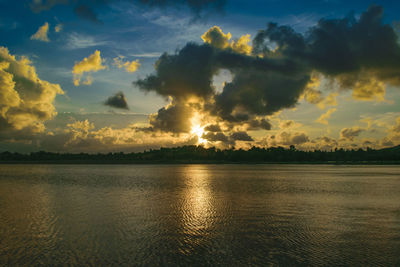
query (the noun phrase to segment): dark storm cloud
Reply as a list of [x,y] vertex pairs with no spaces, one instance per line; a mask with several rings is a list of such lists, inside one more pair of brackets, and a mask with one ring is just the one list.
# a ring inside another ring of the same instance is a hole
[[202,138],[212,142],[219,141],[223,142],[224,143],[228,143],[229,141],[228,137],[224,134],[221,132],[208,132],[204,134],[203,133]]
[[364,131],[365,130],[358,127],[353,127],[351,128],[343,128],[340,133],[340,137],[347,140],[352,141],[357,137],[361,134],[360,133]]
[[200,17],[201,13],[206,10],[211,10],[222,11],[227,0],[41,0],[43,1],[31,0],[29,4],[33,12],[39,12],[51,9],[55,6],[60,4],[73,6],[75,14],[82,18],[97,23],[101,23],[96,13],[96,8],[108,7],[108,5],[117,2],[128,2],[139,5],[154,8],[176,7],[187,6],[194,13],[196,17]]
[[238,141],[254,141],[252,137],[247,134],[247,133],[243,131],[238,131],[240,132],[235,132],[231,134],[230,138],[233,140]]
[[109,97],[103,104],[114,108],[125,109],[129,109],[127,102],[127,100],[123,92],[119,92],[114,95]]
[[156,73],[144,79],[137,80],[134,84],[144,91],[154,91],[163,96],[172,96],[179,99],[194,96],[203,97],[205,98],[213,93],[212,81],[212,77],[218,70],[218,66],[215,64],[214,55],[217,51],[212,47],[208,45],[200,45],[189,43],[175,55],[169,55],[165,53],[158,59],[155,65]]
[[249,126],[248,130],[256,130],[261,128],[262,129],[266,130],[270,130],[272,127],[271,123],[265,119],[258,119],[260,120],[255,119],[248,122]]
[[101,21],[99,20],[95,11],[95,7],[104,5],[113,1],[111,0],[90,0],[92,1],[86,0],[31,0],[29,5],[32,11],[37,13],[49,10],[58,5],[69,5],[73,7],[73,12],[79,17],[91,21],[95,23],[101,23]]
[[399,70],[400,64],[400,49],[397,40],[397,36],[391,25],[387,24],[383,24],[383,8],[378,6],[371,6],[368,10],[361,15],[358,21],[352,15],[344,19],[332,20],[320,20],[317,26],[311,32],[308,37],[308,41],[310,44],[310,60],[316,69],[324,73],[335,75],[345,73],[359,71],[363,68],[378,70],[383,77],[387,68],[394,68]]
[[[153,91],[165,97],[171,96],[182,101],[194,96],[200,98],[205,102],[204,111],[216,117],[220,120],[232,123],[247,123],[252,128],[271,129],[267,122],[258,125],[252,121],[259,116],[270,115],[283,109],[294,107],[305,90],[313,72],[322,73],[328,78],[335,79],[342,88],[352,88],[354,98],[362,100],[370,100],[375,96],[381,99],[385,89],[376,81],[400,86],[400,48],[396,34],[392,26],[383,22],[383,8],[378,6],[372,6],[357,19],[352,15],[339,19],[322,19],[304,35],[296,32],[290,26],[280,26],[274,23],[269,23],[267,29],[259,31],[253,40],[253,50],[251,55],[235,51],[232,46],[219,47],[208,43],[200,44],[189,43],[174,54],[164,54],[157,60],[155,73],[143,79],[137,80],[134,84],[144,91]],[[227,69],[233,76],[232,82],[226,82],[221,93],[217,92],[212,83],[213,78],[220,69]],[[293,143],[301,143],[308,139],[302,136]]]
[[32,11],[37,12],[48,10],[57,5],[64,4],[68,4],[69,2],[69,0],[41,0],[43,1],[32,0],[29,5],[32,10]]
[[190,118],[192,117],[193,111],[191,107],[183,103],[179,102],[174,102],[169,105],[158,110],[159,111],[155,114],[150,115],[149,121],[151,126],[150,130],[155,131],[161,131],[175,133],[181,133],[190,132],[191,128]]
[[238,72],[231,83],[226,84],[222,93],[216,96],[216,104],[215,109],[217,114],[226,120],[232,121],[237,118],[234,114],[234,110],[239,107],[251,114],[262,115],[269,115],[284,108],[294,107],[303,91],[309,79],[309,74],[301,73],[291,75],[287,75],[273,71],[243,70],[244,71]]
[[305,36],[299,34],[289,27],[270,23],[266,30],[260,31],[253,41],[254,48],[253,53],[262,53],[269,54],[270,50],[266,44],[271,41],[277,44],[279,53],[294,60],[306,62],[310,68],[329,76],[336,77],[347,76],[342,86],[351,87],[360,77],[354,74],[362,71],[371,73],[379,79],[400,86],[400,49],[397,36],[392,26],[383,22],[383,8],[379,6],[371,6],[366,12],[362,13],[358,20],[352,15],[339,19],[321,19],[315,27],[310,28]]
[[253,54],[266,54],[270,53],[270,47],[268,47],[268,43],[275,42],[281,52],[286,55],[291,55],[297,57],[303,54],[306,50],[306,44],[303,35],[297,33],[289,26],[279,26],[275,23],[268,23],[267,30],[260,30],[253,40]]
[[295,144],[301,144],[305,143],[309,141],[309,137],[304,133],[300,133],[298,134],[294,134],[292,137],[292,143]]
[[272,135],[268,137],[268,144],[271,146],[283,145],[287,146],[294,145],[300,145],[306,143],[310,141],[310,139],[306,133],[302,132],[292,132],[282,131],[284,132],[279,132],[276,136]]
[[77,6],[74,9],[74,13],[78,16],[84,19],[86,19],[95,23],[102,24],[103,22],[98,19],[97,15],[94,11],[93,9],[88,6],[82,4]]
[[221,130],[220,126],[216,124],[211,124],[213,125],[209,125],[204,128],[204,131],[209,132],[220,132]]
[[205,139],[209,142],[221,142],[226,145],[235,145],[236,141],[248,141],[250,142],[255,140],[245,132],[244,131],[240,131],[238,132],[234,132],[228,136],[221,132],[208,132],[203,134],[201,138]]
[[[171,96],[178,99],[185,99],[193,96],[200,97],[204,99],[215,98],[215,105],[208,106],[212,113],[228,121],[246,121],[250,119],[249,114],[266,115],[271,114],[285,107],[293,107],[297,101],[309,79],[309,74],[301,63],[297,63],[289,59],[281,59],[259,58],[236,53],[231,49],[220,50],[207,44],[198,45],[193,43],[189,43],[174,55],[163,54],[155,64],[156,73],[133,83],[144,91],[154,91],[163,96]],[[221,94],[215,94],[215,89],[212,84],[212,78],[222,68],[230,70],[234,77],[233,81],[226,84]],[[244,109],[246,113],[234,113],[236,106]]]
[[160,7],[177,6],[175,7],[183,6],[187,6],[193,11],[197,14],[206,9],[222,10],[226,4],[226,0],[140,0],[138,1],[134,1],[132,2],[137,2],[144,5],[155,7]]

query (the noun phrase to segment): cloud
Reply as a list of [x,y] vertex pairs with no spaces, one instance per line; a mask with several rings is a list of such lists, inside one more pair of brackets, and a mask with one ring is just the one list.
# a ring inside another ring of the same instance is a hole
[[387,130],[386,130],[388,134],[384,138],[380,140],[380,145],[384,147],[388,147],[400,144],[400,117],[397,117],[395,120],[394,124],[387,126]]
[[65,41],[65,48],[68,49],[80,49],[97,46],[103,46],[109,44],[109,42],[107,41],[101,40],[97,40],[92,36],[81,34],[75,33],[77,32],[73,32],[69,34],[68,34]]
[[45,129],[44,122],[53,118],[57,113],[55,108],[53,102],[57,94],[65,94],[59,85],[50,83],[39,78],[34,67],[29,59],[25,57],[17,58],[9,53],[8,49],[4,47],[0,47],[0,139],[30,138],[32,135],[44,132]]
[[330,94],[326,96],[324,100],[322,102],[318,103],[318,107],[322,108],[320,109],[325,109],[326,106],[337,106],[337,102],[336,97],[337,97],[339,93],[335,92],[331,92]]
[[113,59],[114,61],[113,65],[117,66],[119,68],[123,68],[128,72],[132,73],[137,71],[140,66],[139,60],[125,61],[122,59],[125,58],[120,56]]
[[235,51],[239,53],[246,54],[251,54],[252,50],[252,48],[249,44],[251,40],[251,38],[250,34],[247,34],[242,36],[235,42],[234,40],[231,44],[231,48]]
[[[230,47],[223,49],[213,46],[207,43],[200,45],[189,43],[175,55],[163,54],[156,63],[156,73],[133,83],[144,91],[154,91],[163,96],[174,98],[176,102],[184,102],[195,97],[206,102],[201,113],[207,113],[211,116],[215,116],[220,120],[236,123],[247,123],[253,131],[260,128],[270,130],[271,126],[266,120],[254,119],[259,115],[269,115],[286,107],[293,107],[309,78],[308,74],[303,72],[301,67],[297,69],[296,64],[273,59],[256,57],[238,52]],[[212,83],[213,78],[221,69],[227,69],[235,76],[231,82],[226,82],[221,93],[217,93]],[[215,31],[229,39],[221,32],[219,28],[213,27],[211,32]],[[212,40],[215,36],[208,34],[202,38]],[[190,116],[182,118],[190,120]],[[222,44],[215,46],[226,47]],[[211,44],[216,42],[210,40]]]
[[197,14],[202,11],[209,9],[221,10],[224,6],[226,2],[226,0],[182,0],[178,1],[174,0],[150,0],[152,1],[146,0],[139,0],[141,1],[136,1],[143,5],[145,5],[153,7],[158,7],[179,6],[185,5],[187,6],[194,12]]
[[394,145],[393,141],[390,140],[386,138],[382,139],[384,140],[381,140],[380,144],[382,145],[380,146],[386,147],[390,147],[394,146]]
[[[213,99],[208,107],[213,114],[227,121],[247,121],[254,115],[269,115],[285,107],[293,107],[308,80],[308,74],[298,70],[289,62],[282,62],[267,58],[263,59],[238,53],[230,49],[218,49],[206,44],[200,45],[189,43],[175,55],[163,54],[156,63],[156,74],[151,75],[144,79],[137,80],[134,84],[144,91],[154,91],[161,95],[166,97],[170,96],[179,99],[189,99],[194,96],[206,100]],[[228,69],[233,73],[234,79],[225,85],[221,94],[217,94],[212,82],[212,77],[217,74],[220,69]]]
[[270,130],[272,127],[271,123],[269,121],[264,118],[260,119],[254,119],[250,120],[247,122],[248,126],[247,130],[260,130],[258,129]]
[[214,47],[221,49],[224,49],[230,46],[229,41],[232,37],[231,33],[224,34],[221,29],[217,26],[212,26],[208,31],[204,33],[201,37],[205,43],[208,43]]
[[396,122],[394,126],[390,129],[392,132],[400,133],[400,118],[399,116],[396,120]]
[[229,142],[229,138],[224,134],[221,132],[207,132],[202,135],[201,138],[208,140],[206,141],[215,142],[220,142],[227,143]]
[[37,40],[45,42],[49,42],[50,41],[48,37],[49,25],[46,21],[46,23],[40,27],[39,28],[36,33],[31,36],[30,39],[33,40]]
[[206,140],[212,144],[213,145],[217,145],[220,147],[227,147],[232,146],[236,144],[236,141],[242,141],[253,142],[254,140],[247,132],[243,131],[238,131],[230,133],[227,135],[220,131],[205,131],[201,137],[201,138]]
[[303,99],[309,103],[317,105],[320,109],[325,109],[327,105],[328,106],[336,106],[337,104],[336,97],[338,96],[338,92],[333,92],[329,93],[325,98],[320,88],[321,86],[321,82],[322,78],[321,75],[314,72],[311,75],[310,81],[308,83],[300,99]]
[[63,24],[60,23],[58,24],[54,27],[54,31],[57,33],[61,32],[63,29]]
[[85,5],[90,2],[83,0],[32,0],[30,4],[31,10],[36,13],[49,10],[58,5],[74,5],[73,11],[78,17],[97,23],[101,24],[101,20],[98,20],[97,15],[92,7],[102,5],[113,2],[114,1],[102,0],[95,0],[91,1],[91,6]]
[[307,133],[299,132],[290,132],[282,131],[284,132],[279,133],[276,138],[279,143],[279,144],[286,145],[299,145],[305,143],[309,141],[309,137],[305,134]]
[[103,24],[103,22],[98,19],[97,15],[92,8],[88,6],[83,4],[78,4],[74,9],[74,13],[78,16],[84,19],[88,20],[97,24]]
[[171,96],[180,99],[193,97],[193,96],[205,98],[213,94],[213,88],[211,82],[211,78],[216,72],[218,68],[213,61],[214,50],[211,46],[207,45],[200,46],[195,44],[189,43],[175,55],[171,55],[164,53],[157,61],[155,65],[156,70],[156,74],[150,75],[144,79],[139,79],[133,83],[144,91],[154,91],[161,95],[166,97]]
[[[398,60],[400,56],[397,36],[392,26],[383,23],[383,8],[378,6],[372,6],[365,12],[357,19],[353,16],[348,16],[342,19],[321,19],[316,26],[310,28],[305,36],[296,33],[289,26],[279,26],[275,24],[269,24],[268,28],[257,35],[253,43],[256,52],[271,53],[266,44],[266,40],[276,43],[279,51],[282,55],[306,62],[310,68],[328,77],[336,79],[342,89],[353,89],[355,99],[370,99],[376,97],[379,101],[384,93],[381,84],[376,84],[374,80],[393,85],[400,85],[399,78],[400,65]],[[374,88],[365,88],[365,84],[372,84]],[[363,78],[362,85],[356,84]]]
[[314,145],[314,149],[318,149],[323,151],[327,151],[332,150],[338,147],[339,145],[338,141],[336,139],[326,136],[321,136],[323,137],[319,137],[313,140]]
[[308,102],[312,104],[318,104],[322,102],[323,100],[322,92],[311,87],[307,86],[307,87],[304,92],[302,96]]
[[248,34],[242,36],[236,41],[233,40],[229,42],[232,36],[229,32],[226,34],[222,31],[220,27],[216,26],[212,26],[208,31],[204,33],[201,37],[204,42],[209,44],[214,47],[220,49],[224,49],[229,48],[236,52],[243,54],[251,54],[253,48],[249,45],[250,39],[250,35]]
[[230,138],[236,141],[254,141],[254,139],[250,136],[246,133],[248,132],[240,131],[239,132],[235,132],[230,135]]
[[308,135],[304,132],[296,132],[286,131],[287,130],[279,132],[275,135],[271,135],[267,136],[268,137],[261,141],[261,143],[266,145],[270,147],[283,146],[298,145],[302,145],[310,141],[310,139]]
[[123,109],[129,109],[127,102],[127,100],[123,92],[119,92],[114,95],[109,97],[104,103],[104,105],[105,105],[116,108]]
[[67,126],[66,132],[70,134],[69,140],[64,144],[66,146],[77,141],[78,140],[86,139],[88,137],[90,130],[94,129],[95,128],[93,123],[90,123],[87,119],[83,121],[76,121],[72,123],[67,124],[66,126]]
[[225,5],[226,0],[178,0],[180,1],[172,0],[93,0],[89,1],[85,0],[31,0],[30,6],[33,12],[40,12],[48,10],[57,5],[69,5],[74,7],[73,10],[76,15],[81,18],[97,24],[102,24],[101,19],[100,21],[95,10],[98,8],[103,8],[113,4],[114,3],[122,1],[134,4],[135,5],[144,6],[152,8],[177,7],[185,6],[189,7],[192,12],[195,16],[197,18],[201,17],[202,12],[209,10],[214,10],[218,11],[222,10]]
[[205,132],[219,132],[221,131],[221,127],[219,125],[215,124],[212,124],[207,126],[204,129]]
[[188,104],[173,101],[168,105],[158,110],[157,114],[151,114],[149,118],[149,124],[151,125],[151,129],[157,131],[161,131],[168,132],[176,134],[183,133],[189,133],[193,126],[190,120],[193,117],[194,113],[193,107]]
[[[155,64],[155,73],[133,82],[139,89],[147,92],[152,91],[166,98],[172,98],[175,104],[160,110],[156,120],[159,129],[172,132],[166,125],[174,126],[190,124],[191,116],[178,116],[175,120],[187,120],[172,124],[166,114],[174,113],[176,107],[186,107],[189,101],[196,98],[200,105],[195,111],[215,122],[230,124],[230,128],[242,125],[248,125],[248,129],[270,129],[269,123],[256,123],[260,118],[272,115],[285,109],[294,108],[302,98],[311,103],[315,104],[322,109],[337,105],[336,96],[345,90],[351,90],[354,100],[383,101],[386,84],[400,87],[400,46],[397,40],[397,36],[392,26],[383,22],[383,8],[376,6],[372,6],[358,18],[351,16],[339,19],[322,19],[304,34],[300,34],[290,27],[269,23],[266,29],[259,31],[252,41],[252,46],[248,45],[251,36],[245,35],[234,41],[230,33],[225,33],[217,26],[213,26],[202,35],[203,44],[188,43],[173,54],[163,53]],[[222,90],[216,90],[212,80],[222,69],[227,71],[232,75],[232,79],[224,83]],[[294,138],[292,133],[281,134],[281,138],[289,141],[283,143],[300,143],[309,137],[300,133]],[[321,78],[339,87],[325,96],[320,90]],[[330,109],[317,120],[324,125],[335,109]],[[178,127],[179,131],[190,130],[190,127]],[[345,130],[344,136],[350,136]],[[164,117],[168,122],[163,122]]]
[[331,108],[333,109],[330,109],[325,113],[320,116],[316,121],[317,122],[323,124],[328,125],[328,120],[335,111],[336,113],[337,109],[335,108]]
[[286,121],[281,121],[279,124],[279,128],[283,129],[288,128],[289,128],[295,125],[295,122],[292,120],[284,120]]
[[340,137],[347,140],[352,141],[357,137],[361,134],[360,133],[364,131],[365,130],[357,126],[350,128],[343,128],[340,132]]
[[149,58],[157,58],[161,56],[163,54],[159,52],[151,52],[149,53],[134,54],[130,55],[136,57]]
[[[106,68],[106,66],[102,65],[103,60],[102,60],[99,49],[98,51],[97,49],[93,54],[88,57],[86,57],[80,62],[76,62],[74,66],[73,67],[72,73],[74,74],[74,84],[75,86],[79,86],[82,77],[84,73],[91,72],[96,72],[100,70],[102,70]],[[86,83],[88,85],[92,83],[92,79],[90,75],[84,84]]]
[[48,10],[57,5],[64,4],[68,4],[69,2],[69,0],[32,0],[30,6],[33,12],[40,12]]
[[86,119],[69,122],[66,126],[61,129],[55,129],[54,133],[40,140],[40,145],[41,149],[52,151],[85,152],[108,152],[112,151],[121,152],[143,151],[144,149],[166,147],[171,147],[196,144],[197,139],[189,135],[182,137],[173,136],[163,133],[154,133],[150,134],[147,132],[138,131],[134,125],[130,125],[120,128],[116,128],[108,126],[97,129],[92,121]]
[[359,79],[354,83],[353,84],[353,93],[352,95],[354,99],[367,101],[371,101],[375,100],[380,102],[385,100],[386,86],[385,82],[380,81],[373,77],[371,78],[366,76],[368,75],[366,74],[363,76],[359,77]]

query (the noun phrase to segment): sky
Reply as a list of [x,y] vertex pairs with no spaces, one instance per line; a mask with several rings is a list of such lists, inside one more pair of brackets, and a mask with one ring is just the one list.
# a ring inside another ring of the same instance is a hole
[[201,145],[208,147],[246,149],[253,147],[294,147],[304,150],[343,148],[347,149],[392,147],[400,144],[400,15],[400,4],[395,1],[358,1],[324,0],[319,1],[235,0],[26,0],[18,1],[0,0],[0,151],[29,152],[41,150],[59,152],[134,152],[157,148],[187,145]]

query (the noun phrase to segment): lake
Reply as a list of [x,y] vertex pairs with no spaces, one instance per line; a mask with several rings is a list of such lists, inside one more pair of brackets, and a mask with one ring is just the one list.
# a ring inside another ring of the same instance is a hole
[[201,266],[220,265],[243,266],[274,265],[286,266],[290,265],[400,265],[400,166],[268,165],[228,165],[0,165],[0,265],[69,265],[160,266]]

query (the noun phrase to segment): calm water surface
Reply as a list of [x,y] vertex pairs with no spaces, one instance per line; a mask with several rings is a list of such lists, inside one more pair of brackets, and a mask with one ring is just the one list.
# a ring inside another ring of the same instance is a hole
[[0,265],[98,265],[158,266],[219,265],[245,266],[266,265],[400,265],[400,166],[334,166],[312,165],[61,165],[0,165]]

